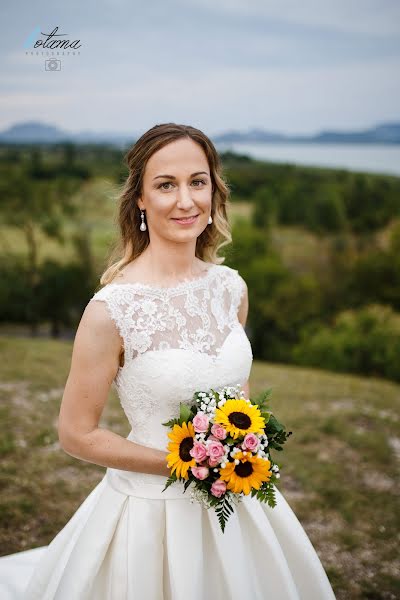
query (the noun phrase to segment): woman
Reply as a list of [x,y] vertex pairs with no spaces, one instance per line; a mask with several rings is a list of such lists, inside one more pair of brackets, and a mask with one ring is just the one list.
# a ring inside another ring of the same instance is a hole
[[[216,255],[219,248],[231,240],[227,217],[228,188],[222,179],[220,161],[212,142],[200,131],[192,127],[170,123],[153,127],[140,138],[127,155],[129,175],[120,197],[119,220],[121,239],[118,262],[112,262],[100,280],[103,286],[86,306],[76,333],[70,370],[61,405],[58,429],[61,446],[69,455],[107,467],[105,476],[49,545],[1,558],[3,588],[10,584],[9,598],[76,600],[162,600],[275,599],[329,600],[335,597],[320,560],[302,526],[283,497],[276,488],[277,507],[272,508],[247,495],[238,506],[222,534],[215,511],[190,502],[181,481],[162,491],[170,472],[166,460],[169,429],[162,424],[177,414],[180,402],[191,400],[195,390],[238,384],[249,397],[248,379],[252,363],[252,350],[244,329],[248,311],[248,290],[243,278]],[[132,429],[127,439],[97,426],[112,382],[115,386]]]

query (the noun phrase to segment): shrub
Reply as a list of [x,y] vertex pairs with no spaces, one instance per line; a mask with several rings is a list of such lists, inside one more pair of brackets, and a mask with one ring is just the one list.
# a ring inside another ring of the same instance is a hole
[[293,349],[293,359],[298,364],[313,366],[339,371],[381,376],[400,381],[400,314],[395,312],[389,305],[372,304],[356,310],[346,310],[338,314],[332,326],[324,326],[317,330],[313,327],[305,327],[302,332],[300,341]]

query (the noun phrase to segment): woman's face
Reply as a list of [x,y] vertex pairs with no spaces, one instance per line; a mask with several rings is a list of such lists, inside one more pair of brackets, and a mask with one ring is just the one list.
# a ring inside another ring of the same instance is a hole
[[[191,139],[184,138],[170,143],[152,155],[146,166],[143,183],[143,193],[138,202],[139,208],[145,211],[147,225],[151,236],[155,235],[174,241],[188,241],[197,238],[208,225],[208,219],[211,212],[212,184],[208,162],[203,149]],[[181,224],[174,219],[194,216],[198,215],[192,224]]]

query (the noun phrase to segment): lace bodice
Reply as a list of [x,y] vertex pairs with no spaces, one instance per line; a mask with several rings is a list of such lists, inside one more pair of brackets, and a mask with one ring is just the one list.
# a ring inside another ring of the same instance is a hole
[[[92,296],[91,301],[104,301],[123,342],[125,353],[123,366],[119,368],[113,383],[116,388],[122,407],[133,429],[127,438],[140,444],[167,451],[168,435],[169,429],[161,424],[179,414],[179,403],[191,400],[195,391],[213,389],[227,385],[244,385],[249,376],[253,358],[251,346],[244,329],[238,319],[238,311],[245,289],[244,281],[237,271],[225,265],[210,264],[206,274],[192,280],[185,280],[172,287],[158,287],[140,283],[109,283]],[[130,480],[164,482],[166,477],[137,473],[129,473]],[[118,471],[122,478],[127,477],[127,472]],[[108,469],[109,473],[116,473],[115,469]]]
[[108,306],[110,315],[116,324],[124,343],[125,361],[131,361],[139,355],[149,351],[177,348],[205,352],[211,356],[216,357],[227,334],[237,322],[237,313],[244,290],[244,281],[237,271],[223,265],[211,264],[205,275],[192,280],[186,280],[173,287],[157,287],[139,283],[112,283],[107,285],[94,295],[92,300],[105,300]]

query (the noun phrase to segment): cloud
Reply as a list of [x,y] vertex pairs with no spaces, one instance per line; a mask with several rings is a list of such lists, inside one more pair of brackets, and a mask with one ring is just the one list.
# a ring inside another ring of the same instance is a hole
[[351,33],[362,33],[378,35],[398,35],[400,31],[400,3],[396,0],[337,0],[330,2],[323,0],[308,0],[304,3],[297,0],[282,0],[278,2],[270,2],[263,0],[254,0],[247,2],[240,0],[189,0],[177,0],[181,7],[188,6],[201,6],[211,13],[225,17],[232,16],[243,18],[256,17],[265,21],[276,21],[275,26],[278,22],[305,27],[309,30],[320,28],[326,30]]
[[[391,0],[373,1],[338,0],[334,2],[281,0],[280,4],[258,0],[246,3],[242,0],[172,0],[147,3],[107,0],[100,5],[88,0],[84,14],[76,0],[55,6],[47,0],[40,0],[32,7],[17,0],[7,7],[7,19],[3,18],[0,45],[3,57],[0,84],[2,95],[2,127],[17,119],[48,118],[69,129],[135,130],[161,120],[197,122],[216,133],[228,128],[266,127],[287,132],[304,132],[330,127],[356,127],[398,117],[399,94],[400,26],[400,2]],[[24,39],[39,22],[43,31],[51,31],[56,25],[72,39],[80,39],[83,45],[80,56],[61,57],[61,72],[45,72],[43,56],[26,56],[22,47]]]

